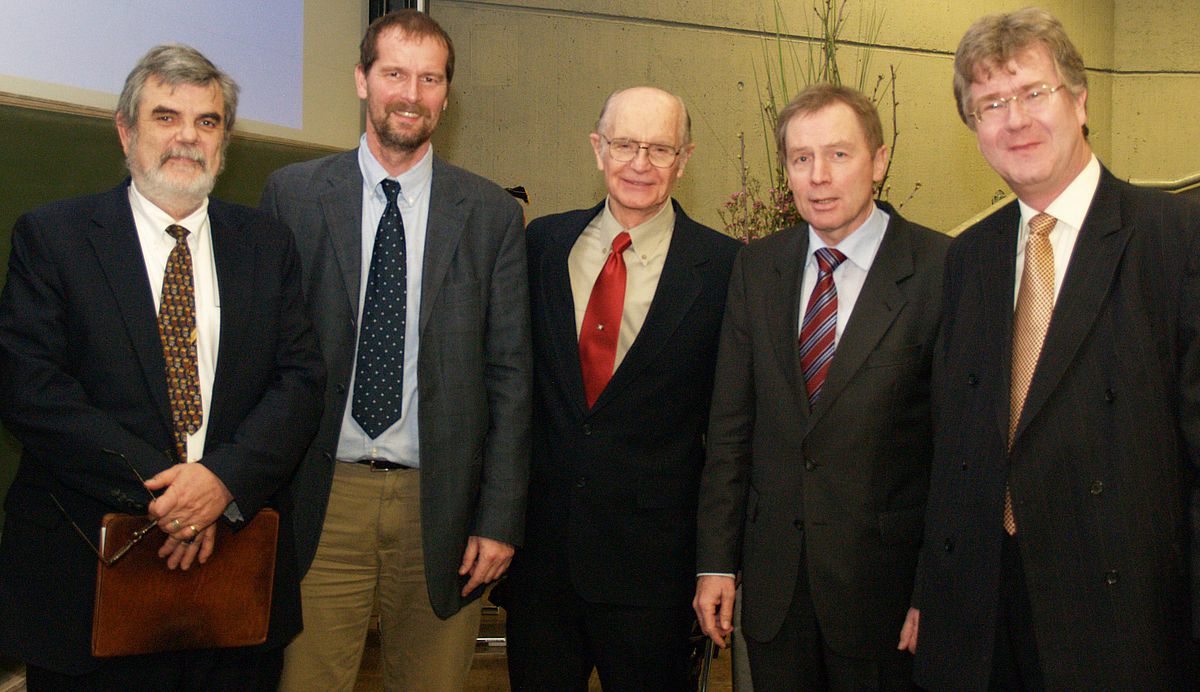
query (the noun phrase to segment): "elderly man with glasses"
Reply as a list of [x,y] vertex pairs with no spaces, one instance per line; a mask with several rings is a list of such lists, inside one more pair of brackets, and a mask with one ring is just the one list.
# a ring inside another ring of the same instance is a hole
[[727,283],[739,243],[689,219],[670,194],[694,150],[686,108],[676,96],[655,88],[639,87],[613,93],[606,102],[590,141],[608,190],[607,199],[593,207],[537,219],[528,228],[528,255],[535,363],[534,434],[525,546],[517,551],[508,580],[497,587],[492,599],[506,608],[510,675],[514,689],[584,689],[594,667],[606,689],[682,689],[687,679],[698,483],[704,457],[703,443]]

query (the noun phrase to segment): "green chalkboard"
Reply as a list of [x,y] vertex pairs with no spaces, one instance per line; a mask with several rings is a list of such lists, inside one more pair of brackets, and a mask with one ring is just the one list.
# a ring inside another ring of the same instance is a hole
[[[0,104],[0,268],[0,287],[6,274],[11,246],[10,234],[16,219],[24,212],[51,201],[110,189],[126,177],[121,146],[111,118],[55,112],[17,105]],[[272,171],[287,164],[329,154],[331,149],[323,147],[259,141],[235,135],[227,150],[227,164],[214,192],[216,197],[249,205],[256,205],[266,178]],[[19,444],[5,431],[0,428],[0,499],[4,495],[15,473],[19,455]],[[4,517],[0,512],[0,529]]]

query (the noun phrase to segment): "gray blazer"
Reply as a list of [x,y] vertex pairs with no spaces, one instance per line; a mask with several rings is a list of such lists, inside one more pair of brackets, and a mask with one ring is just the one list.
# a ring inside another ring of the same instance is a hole
[[[421,480],[422,543],[431,604],[438,616],[449,617],[482,592],[481,588],[464,600],[458,595],[465,580],[457,575],[468,536],[477,535],[516,545],[522,540],[530,442],[531,354],[525,243],[521,210],[515,201],[497,185],[435,157],[421,288],[418,379]],[[260,206],[286,223],[294,232],[302,259],[304,292],[328,372],[325,411],[316,439],[290,485],[301,574],[310,567],[322,528],[355,353],[361,264],[361,178],[356,149],[284,168],[270,175]]]

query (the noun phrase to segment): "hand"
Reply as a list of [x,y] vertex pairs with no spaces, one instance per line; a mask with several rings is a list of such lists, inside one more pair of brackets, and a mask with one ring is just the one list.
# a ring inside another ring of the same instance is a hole
[[[181,540],[169,535],[158,553],[159,558],[167,558],[167,568],[173,570],[177,568],[187,571],[198,557],[198,564],[205,564],[214,551],[216,529],[215,524],[200,530],[194,539],[188,540]],[[181,533],[190,532],[190,528],[184,528]]]
[[901,632],[897,650],[906,650],[910,653],[915,654],[917,646],[919,623],[919,610],[915,608],[910,608],[907,613]]
[[464,598],[480,586],[497,580],[507,569],[515,552],[514,546],[496,540],[478,536],[469,536],[463,559],[458,572],[460,576],[471,574],[470,579],[462,589],[461,594]]
[[158,518],[158,526],[178,542],[192,540],[196,533],[191,527],[208,527],[220,517],[233,498],[221,480],[201,463],[175,464],[146,481],[145,486],[152,490],[166,489],[148,508],[150,515]]
[[722,648],[727,648],[726,638],[733,630],[732,621],[736,592],[735,577],[723,575],[703,575],[697,578],[696,592],[693,602],[693,608],[698,618],[702,631],[711,638],[716,645]]

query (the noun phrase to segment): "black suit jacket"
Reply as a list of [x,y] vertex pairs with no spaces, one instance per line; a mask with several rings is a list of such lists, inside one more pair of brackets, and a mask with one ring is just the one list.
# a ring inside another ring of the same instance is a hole
[[775,637],[792,603],[803,549],[813,602],[824,639],[833,650],[848,657],[876,658],[895,645],[909,604],[925,506],[932,446],[929,394],[933,348],[939,322],[942,266],[950,238],[906,221],[892,208],[890,222],[832,361],[820,399],[811,412],[800,364],[799,339],[804,261],[808,254],[808,226],[794,227],[750,244],[740,255],[732,276],[721,342],[699,516],[699,572],[743,573],[742,629],[748,636],[764,642]]
[[[518,203],[497,185],[434,157],[421,290],[418,374],[421,522],[425,567],[432,609],[445,619],[482,594],[482,587],[465,599],[459,594],[467,579],[457,574],[469,535],[477,535],[516,545],[522,541],[528,468],[531,365],[523,219]],[[302,259],[307,309],[314,323],[329,375],[324,414],[315,439],[290,486],[301,574],[311,566],[323,525],[355,355],[360,287],[368,268],[361,267],[362,178],[355,149],[313,161],[288,166],[269,176],[261,207],[284,222],[293,230]]]
[[596,207],[540,218],[528,225],[529,271],[535,353],[534,441],[529,494],[526,547],[518,551],[508,578],[492,599],[503,604],[505,590],[527,588],[549,571],[564,573],[578,595],[589,602],[650,607],[672,606],[690,601],[692,591],[696,501],[718,334],[730,269],[739,243],[691,220],[675,204],[676,224],[657,289],[641,331],[591,410],[586,405],[576,334],[575,314],[567,258],[579,236],[604,205]]
[[1197,679],[1186,679],[1189,603],[1196,602],[1196,589],[1188,584],[1188,504],[1200,445],[1200,210],[1177,197],[1133,187],[1104,172],[1074,248],[1010,453],[1006,453],[1018,204],[1013,202],[963,234],[951,248],[946,269],[944,330],[935,364],[935,459],[916,599],[921,611],[916,667],[916,682],[931,689],[986,690],[997,614],[1005,485],[1010,484],[1039,657],[1048,689],[1191,689]]
[[[23,446],[22,460],[4,506],[7,514],[0,555],[0,649],[35,665],[70,674],[84,673],[99,664],[90,656],[91,618],[97,557],[53,503],[53,494],[80,527],[96,530],[106,512],[144,513],[148,494],[120,459],[123,455],[146,479],[173,464],[173,436],[156,311],[128,199],[128,181],[107,193],[55,203],[20,217],[15,227],[7,281],[0,303],[0,416]],[[253,210],[212,199],[209,205],[213,250],[221,300],[221,333],[203,463],[227,485],[244,517],[251,518],[288,478],[310,440],[319,418],[323,368],[301,300],[299,261],[289,233],[282,225]],[[298,579],[290,539],[281,534],[268,647],[282,646],[300,629]]]

